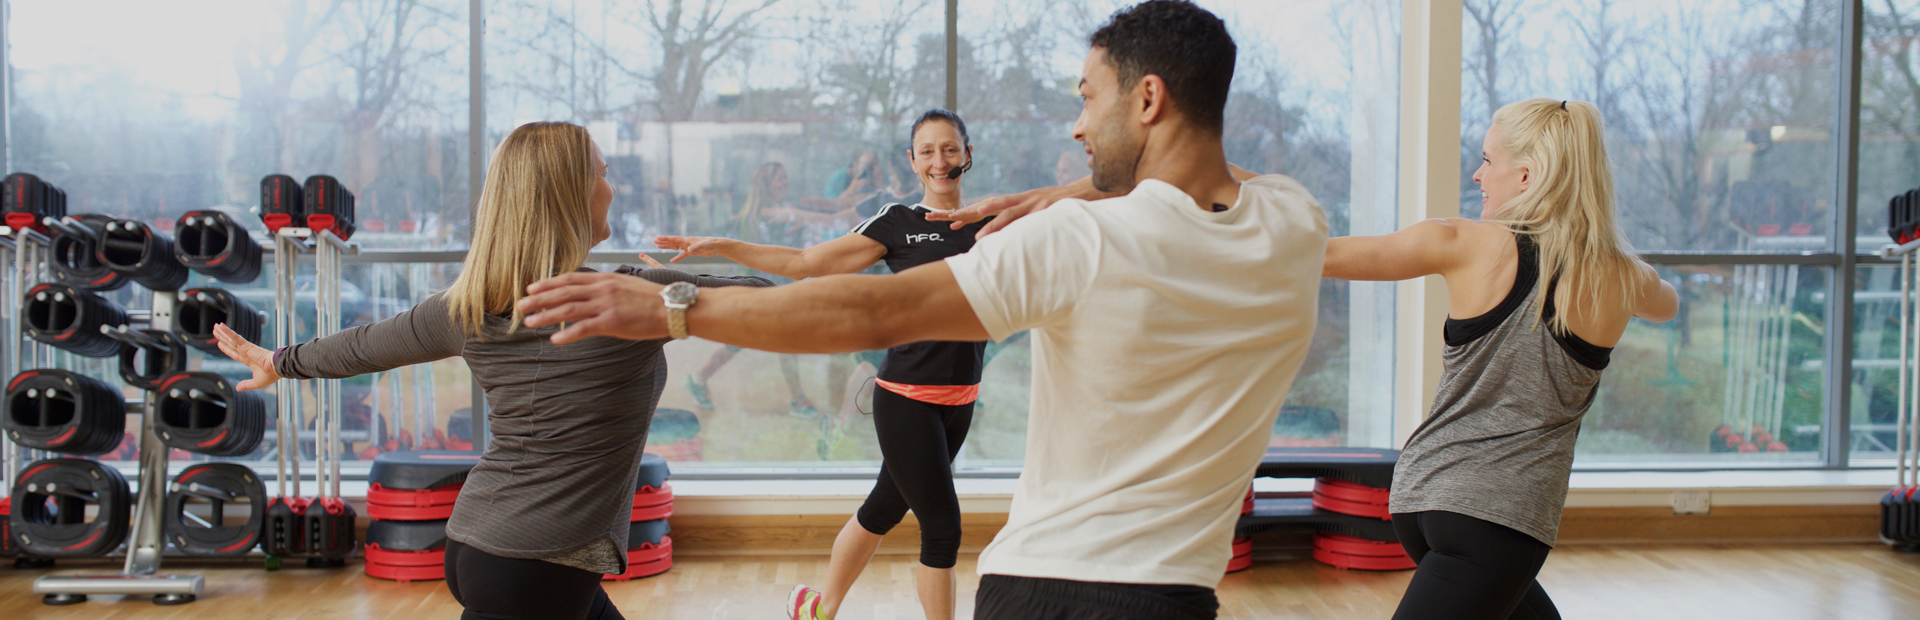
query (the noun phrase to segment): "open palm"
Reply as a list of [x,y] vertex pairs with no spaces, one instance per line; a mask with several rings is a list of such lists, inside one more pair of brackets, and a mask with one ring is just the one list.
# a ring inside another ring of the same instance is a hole
[[654,241],[657,247],[668,250],[678,250],[679,254],[670,259],[669,262],[678,262],[682,259],[689,256],[711,256],[717,253],[719,243],[726,239],[717,237],[681,236],[662,235],[656,237]]
[[253,378],[241,382],[236,386],[238,390],[245,391],[267,387],[282,378],[274,368],[272,352],[250,342],[223,323],[219,323],[214,328],[218,348],[229,357],[248,366],[253,374]]

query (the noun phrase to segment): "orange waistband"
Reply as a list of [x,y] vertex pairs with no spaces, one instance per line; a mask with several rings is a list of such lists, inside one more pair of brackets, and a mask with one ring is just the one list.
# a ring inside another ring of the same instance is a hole
[[953,386],[926,386],[902,384],[876,379],[877,385],[891,392],[910,399],[931,404],[953,406],[970,404],[978,399],[979,385]]

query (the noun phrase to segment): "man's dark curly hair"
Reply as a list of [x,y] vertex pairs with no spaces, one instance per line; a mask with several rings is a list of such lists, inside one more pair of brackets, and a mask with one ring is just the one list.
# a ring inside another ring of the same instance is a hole
[[1090,47],[1105,49],[1110,64],[1115,68],[1121,89],[1130,89],[1145,75],[1158,75],[1166,84],[1173,106],[1198,126],[1218,133],[1222,130],[1224,111],[1229,94],[1238,49],[1222,20],[1187,0],[1149,0],[1117,12],[1089,38]]

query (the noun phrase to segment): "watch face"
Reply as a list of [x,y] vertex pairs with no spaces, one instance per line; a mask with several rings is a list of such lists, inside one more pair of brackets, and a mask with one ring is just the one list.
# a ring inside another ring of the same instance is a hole
[[667,286],[661,293],[663,298],[667,303],[678,304],[688,304],[693,302],[697,294],[697,287],[691,283],[681,282],[676,282]]

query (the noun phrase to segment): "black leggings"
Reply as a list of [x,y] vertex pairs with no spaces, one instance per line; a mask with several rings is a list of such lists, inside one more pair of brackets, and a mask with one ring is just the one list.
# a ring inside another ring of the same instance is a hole
[[461,620],[509,620],[547,618],[574,620],[625,620],[601,587],[602,574],[535,559],[508,558],[492,555],[461,543],[449,540],[445,552],[445,578],[452,595],[465,609]]
[[1552,547],[1516,530],[1466,515],[1441,511],[1392,514],[1395,533],[1418,568],[1393,618],[1397,620],[1500,620],[1557,620],[1561,617],[1545,591],[1535,579]]
[[861,526],[873,534],[884,535],[897,525],[910,508],[917,517],[922,534],[921,564],[934,568],[951,568],[955,565],[961,538],[960,510],[952,476],[952,460],[958,454],[970,427],[974,405],[937,405],[914,400],[879,387],[873,391],[875,429],[883,459],[874,489],[855,515]]

